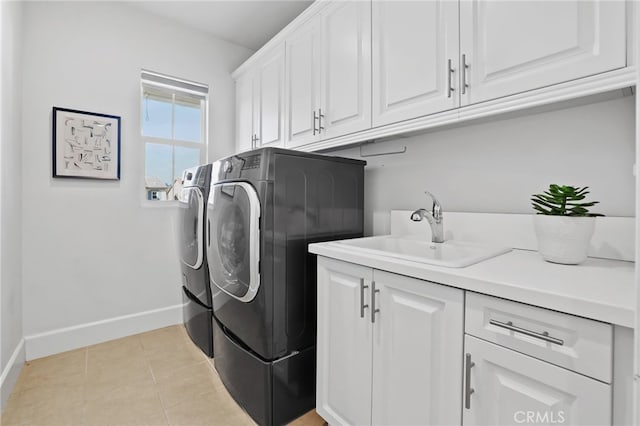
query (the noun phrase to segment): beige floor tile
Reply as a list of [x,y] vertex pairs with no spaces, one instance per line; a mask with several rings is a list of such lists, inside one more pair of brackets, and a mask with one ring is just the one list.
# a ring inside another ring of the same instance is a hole
[[143,358],[132,359],[109,363],[99,362],[92,362],[89,359],[87,370],[87,384],[96,385],[108,383],[117,384],[149,384],[153,383],[153,377],[148,362]]
[[147,395],[158,392],[154,382],[150,380],[143,382],[139,382],[113,381],[101,383],[87,383],[85,391],[85,404],[102,402],[121,399],[134,399],[139,395]]
[[111,393],[104,394],[102,398],[97,398],[95,393],[92,398],[87,398],[84,410],[84,425],[166,425],[167,423],[159,396],[154,386],[146,387],[124,386]]
[[2,425],[82,425],[83,393],[84,389],[82,385],[77,386],[44,386],[27,389],[16,394],[14,398],[7,408],[2,418]]
[[219,384],[216,375],[206,360],[201,363],[187,366],[176,370],[165,376],[160,377],[157,382],[158,389],[164,407],[167,408],[189,399],[196,397],[202,394],[212,392]]
[[224,396],[222,390],[216,390],[216,391],[187,400],[165,410],[170,425],[183,426],[201,426],[205,425],[218,426],[247,426],[255,424],[247,414],[242,411],[228,395]]
[[197,353],[193,351],[185,343],[156,350],[147,354],[148,361],[154,376],[158,380],[172,374],[175,370],[201,363],[205,360],[202,353]]
[[185,326],[177,325],[155,330],[145,333],[139,335],[141,343],[145,352],[152,352],[158,350],[164,350],[169,349],[178,345],[183,345],[185,341],[184,339],[186,334],[183,330]]
[[86,350],[84,348],[26,362],[16,385],[15,392],[19,392],[28,389],[45,386],[69,386],[82,385],[84,379],[86,363]]
[[88,347],[88,353],[91,358],[102,361],[115,360],[131,357],[143,357],[144,353],[140,337],[140,335],[135,335],[106,342]]
[[289,423],[289,426],[322,426],[326,424],[325,420],[317,414],[315,410],[311,410],[302,416]]
[[131,337],[112,341],[90,347],[87,354],[87,383],[94,385],[110,384],[115,385],[138,384],[147,385],[153,382],[153,377],[140,340],[138,336]]

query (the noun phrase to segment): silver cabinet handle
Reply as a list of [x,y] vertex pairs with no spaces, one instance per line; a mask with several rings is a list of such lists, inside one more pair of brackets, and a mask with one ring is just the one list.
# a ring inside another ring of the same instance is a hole
[[513,325],[512,321],[503,322],[491,319],[489,322],[492,325],[532,337],[540,339],[547,342],[559,345],[564,345],[564,340],[550,336],[547,331],[543,331],[542,333],[536,332]]
[[322,125],[322,118],[326,117],[322,113],[322,112],[321,108],[319,108],[318,119],[318,132],[320,133],[324,128]]
[[364,290],[370,286],[364,284],[365,281],[363,277],[360,280],[360,302],[361,300],[360,309],[360,317],[364,319],[364,310],[369,307],[369,305],[364,303]]
[[251,149],[254,149],[255,147],[255,135],[256,134],[252,135],[251,140]]
[[375,285],[375,281],[372,281],[371,284],[372,288],[371,289],[371,322],[375,324],[375,314],[381,311],[380,310],[376,308],[375,299],[376,293],[378,293],[381,291],[378,289],[376,289]]
[[471,361],[471,354],[466,352],[465,367],[465,408],[470,410],[471,406],[471,396],[475,391],[471,386],[471,368],[475,366],[475,363]]
[[260,139],[257,135],[256,133],[255,138],[255,147],[253,148],[258,148],[258,142]]
[[466,93],[466,89],[470,86],[467,83],[467,71],[469,67],[469,66],[466,62],[466,54],[462,54],[461,74],[462,85],[461,89],[461,93],[464,94]]
[[317,130],[316,125],[316,121],[320,119],[319,118],[317,115],[315,109],[313,112],[313,135],[315,136],[318,131],[319,134],[319,130]]
[[455,70],[452,67],[452,60],[448,58],[447,65],[447,97],[451,99],[452,93],[455,89],[452,86],[452,75]]

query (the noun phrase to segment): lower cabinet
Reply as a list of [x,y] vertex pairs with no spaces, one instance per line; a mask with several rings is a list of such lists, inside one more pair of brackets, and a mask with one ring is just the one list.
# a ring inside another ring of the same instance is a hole
[[466,361],[465,366],[465,377],[463,425],[506,425],[529,424],[597,425],[611,425],[611,386],[605,383],[503,347],[466,335],[465,340]]
[[330,425],[519,425],[524,424],[611,425],[614,400],[612,375],[613,325],[563,313],[391,273],[326,257],[318,256],[317,392],[316,410]]
[[317,412],[331,424],[384,425],[444,425],[461,423],[461,412],[464,294],[462,290],[331,259],[318,257]]

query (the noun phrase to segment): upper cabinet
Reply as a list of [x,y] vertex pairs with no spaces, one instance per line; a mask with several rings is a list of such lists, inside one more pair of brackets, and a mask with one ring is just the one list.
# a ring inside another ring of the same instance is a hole
[[287,146],[294,146],[303,145],[319,139],[319,132],[317,128],[318,112],[320,108],[320,78],[321,64],[320,41],[320,25],[318,19],[314,19],[309,23],[302,27],[288,38],[286,42],[286,110],[285,127]]
[[373,44],[373,126],[379,126],[454,108],[459,106],[457,67],[459,52],[458,2],[446,0],[433,1],[373,1]]
[[322,138],[330,138],[371,128],[371,3],[363,1],[348,1],[346,2],[336,2],[326,9],[322,15],[322,34],[323,50],[322,78],[323,86],[322,91],[321,132]]
[[601,0],[587,1],[522,1],[462,0],[460,4],[460,17],[461,83],[467,86],[462,91],[462,106],[527,91],[623,67],[626,65],[626,31],[625,2]]
[[254,119],[253,115],[254,107],[254,76],[251,74],[245,74],[236,80],[236,151],[241,152],[249,150],[254,147],[255,137],[253,129],[253,123]]
[[561,89],[563,100],[635,85],[635,70],[627,65],[627,38],[633,19],[627,24],[627,3],[623,0],[532,0],[510,1],[480,0],[402,0],[348,1],[327,0],[315,2],[256,55],[234,73],[237,83],[237,131],[239,148],[270,145],[311,150],[374,139],[555,102],[554,85]]
[[265,57],[256,68],[236,79],[236,148],[239,152],[263,146],[283,146],[284,142],[284,48],[274,50],[272,54]]
[[366,129],[371,128],[371,6],[370,2],[334,2],[286,39],[287,72],[286,93],[287,104],[286,123],[286,147],[293,147]]

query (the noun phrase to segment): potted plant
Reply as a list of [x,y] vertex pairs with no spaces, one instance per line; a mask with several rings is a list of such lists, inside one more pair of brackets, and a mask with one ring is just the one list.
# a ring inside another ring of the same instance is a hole
[[533,207],[538,213],[534,216],[534,225],[538,243],[538,249],[542,257],[549,262],[565,264],[579,264],[586,259],[590,241],[595,227],[595,217],[604,215],[589,212],[589,208],[599,203],[598,201],[584,201],[589,192],[587,187],[581,188],[570,186],[551,184],[548,190],[540,194],[534,194],[531,199]]

